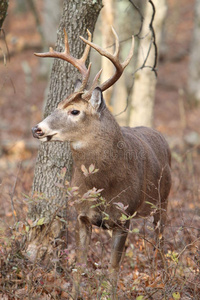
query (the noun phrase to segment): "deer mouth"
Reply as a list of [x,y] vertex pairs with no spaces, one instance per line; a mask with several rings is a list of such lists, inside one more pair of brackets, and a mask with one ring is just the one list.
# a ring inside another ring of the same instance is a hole
[[40,140],[43,140],[45,142],[50,142],[52,139],[57,133],[55,133],[51,135],[46,135],[45,137]]
[[42,137],[36,137],[42,142],[49,142],[53,139],[52,138],[57,134],[55,133],[51,135],[47,135]]
[[52,137],[56,134],[52,134],[54,135],[50,135],[46,136],[47,142],[51,141]]

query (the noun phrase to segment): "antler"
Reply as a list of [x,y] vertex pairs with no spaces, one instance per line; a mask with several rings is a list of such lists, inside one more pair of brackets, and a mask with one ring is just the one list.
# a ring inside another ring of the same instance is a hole
[[[82,92],[85,88],[87,84],[90,75],[91,63],[89,65],[87,70],[85,63],[89,53],[90,47],[94,48],[98,52],[103,56],[107,57],[114,65],[116,69],[114,75],[102,84],[100,86],[101,90],[104,91],[114,84],[118,80],[122,74],[124,70],[129,63],[133,55],[134,47],[134,38],[132,35],[132,43],[130,51],[128,56],[126,60],[122,63],[120,63],[119,58],[119,51],[120,49],[119,44],[119,40],[118,36],[113,27],[112,26],[112,31],[115,38],[116,49],[114,54],[109,53],[109,52],[97,45],[91,42],[91,33],[87,29],[88,36],[88,40],[80,36],[81,39],[86,45],[83,55],[80,59],[75,58],[70,54],[67,34],[64,28],[65,42],[65,50],[62,52],[58,52],[54,50],[50,46],[49,52],[43,53],[35,53],[36,56],[43,57],[48,57],[59,58],[64,60],[70,63],[79,70],[82,75],[82,84],[78,92]],[[95,77],[91,86],[89,90],[85,91],[82,97],[87,100],[90,97],[92,92],[97,85],[98,84],[98,80],[101,74],[102,70],[100,70]]]
[[[88,40],[87,40],[81,36],[80,37],[82,41],[93,48],[97,51],[103,56],[107,57],[114,65],[116,69],[114,75],[102,84],[100,86],[101,90],[104,91],[114,84],[120,77],[122,74],[124,70],[129,63],[133,55],[134,49],[134,38],[132,35],[132,43],[130,51],[128,56],[126,60],[122,63],[120,63],[119,58],[119,51],[120,49],[119,44],[119,40],[118,36],[113,27],[112,26],[112,31],[115,38],[116,48],[115,53],[113,54],[110,53],[104,49]],[[86,93],[88,94],[92,91],[91,90]]]
[[[89,64],[88,69],[86,68],[85,63],[89,53],[90,47],[90,46],[88,43],[86,46],[83,54],[81,58],[79,59],[73,57],[70,53],[68,39],[68,38],[65,28],[64,30],[65,40],[64,42],[65,46],[65,50],[62,52],[58,52],[54,50],[50,46],[49,51],[50,52],[42,53],[33,53],[37,56],[42,57],[48,57],[59,58],[64,60],[70,63],[75,67],[78,69],[82,76],[82,84],[79,90],[80,92],[83,91],[87,84],[90,73],[91,65],[91,63]],[[91,34],[89,30],[87,30],[88,36],[88,40],[85,40],[90,43],[91,41]]]

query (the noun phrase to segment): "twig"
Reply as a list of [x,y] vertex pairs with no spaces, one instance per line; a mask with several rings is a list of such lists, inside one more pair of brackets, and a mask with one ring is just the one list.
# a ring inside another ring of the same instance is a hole
[[149,26],[149,28],[152,34],[152,43],[154,47],[155,53],[154,65],[153,65],[152,70],[155,74],[157,78],[157,72],[156,67],[157,67],[158,51],[156,41],[156,37],[153,25],[154,20],[156,11],[154,4],[152,1],[153,0],[149,0],[150,5],[151,4],[153,12],[151,20]]
[[[40,50],[42,46],[41,42],[33,41],[25,41],[24,44],[22,44],[20,49],[15,48],[8,50],[8,49],[7,47],[8,55],[8,60],[10,60],[10,58],[24,51],[33,50],[31,51],[36,51]],[[2,54],[0,56],[0,60],[4,60],[4,56],[6,55]]]
[[178,260],[180,257],[187,248],[193,245],[198,241],[200,241],[200,237],[194,240],[194,241],[189,244],[186,245],[182,250],[177,257]]
[[[148,0],[152,7],[152,11],[153,11],[150,23],[149,24],[149,28],[151,32],[152,38],[152,40],[149,46],[149,48],[145,59],[141,67],[135,71],[133,75],[139,70],[140,70],[144,68],[151,68],[151,69],[155,74],[156,78],[157,76],[157,69],[156,71],[158,56],[158,51],[156,42],[156,38],[155,31],[153,25],[154,20],[156,12],[155,6],[154,5],[152,1],[153,0]],[[154,46],[155,54],[155,56],[153,66],[146,66],[146,63],[150,54],[152,46],[152,45]]]
[[139,14],[140,15],[141,23],[139,30],[139,32],[133,36],[140,38],[139,36],[142,30],[142,29],[144,18],[138,6],[131,0],[128,1],[132,4]]
[[12,192],[9,193],[11,201],[12,212],[15,223],[16,221],[16,216],[15,218],[16,212],[14,207],[14,203],[13,199],[15,191],[18,178],[19,172],[21,168],[21,161],[18,169],[16,178],[14,184],[12,191]]

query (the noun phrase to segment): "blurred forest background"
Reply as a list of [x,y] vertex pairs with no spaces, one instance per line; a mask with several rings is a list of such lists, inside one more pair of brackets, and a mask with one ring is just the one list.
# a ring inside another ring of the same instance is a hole
[[[8,12],[1,31],[0,40],[0,208],[0,299],[67,299],[74,259],[74,239],[73,235],[74,217],[69,220],[68,235],[68,248],[59,256],[67,274],[59,273],[55,270],[45,272],[41,266],[28,264],[19,251],[22,241],[28,230],[27,215],[27,200],[31,192],[36,158],[39,142],[31,136],[31,127],[42,120],[52,61],[48,60],[44,62],[33,55],[34,52],[41,52],[50,46],[55,46],[56,34],[62,10],[62,1],[53,1],[41,0],[35,1],[16,0],[9,3]],[[172,151],[172,168],[173,184],[169,200],[168,221],[165,231],[166,243],[167,281],[163,281],[162,269],[156,263],[156,259],[152,261],[153,249],[151,241],[153,237],[150,222],[144,230],[143,222],[136,220],[132,225],[133,232],[130,236],[127,250],[119,281],[120,299],[185,299],[200,299],[200,161],[200,101],[194,99],[189,90],[191,85],[191,51],[200,52],[197,41],[194,46],[195,13],[198,7],[194,0],[186,1],[167,0],[167,11],[161,35],[159,60],[157,68],[158,75],[151,124],[165,136]],[[85,299],[108,299],[90,295],[95,292],[89,284],[89,279],[96,280],[99,291],[105,287],[105,274],[99,273],[109,260],[109,239],[106,233],[99,239],[99,229],[95,229],[93,240],[96,248],[90,251],[88,273],[85,279]],[[137,39],[136,42],[136,52],[126,74],[119,85],[120,89],[114,91],[109,104],[121,125],[130,125],[130,116],[127,112],[126,105],[131,106],[130,89],[137,75]],[[131,18],[133,7],[130,1],[113,0],[115,9],[111,22],[119,33],[121,44],[128,52],[131,35],[138,32],[136,21]],[[100,43],[104,40],[102,36],[103,19],[102,11],[94,35],[95,42]],[[98,239],[104,245],[104,253],[98,245]],[[123,102],[117,97],[119,90],[122,95]],[[53,5],[57,2],[49,11],[49,1]],[[98,71],[101,62],[95,64]],[[96,55],[93,60],[97,61]]]

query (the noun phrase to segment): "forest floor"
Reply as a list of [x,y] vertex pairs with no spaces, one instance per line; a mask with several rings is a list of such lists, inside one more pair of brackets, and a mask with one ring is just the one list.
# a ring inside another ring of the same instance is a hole
[[[192,34],[194,1],[181,0],[181,7],[177,6],[176,1],[169,0],[169,9],[166,25],[165,50],[159,63],[157,88],[155,106],[154,126],[166,136],[172,151],[172,188],[169,199],[168,219],[165,231],[165,252],[164,261],[165,267],[161,266],[158,254],[154,249],[154,238],[151,222],[133,221],[131,225],[132,232],[129,236],[125,258],[121,268],[118,289],[118,299],[159,299],[185,299],[200,299],[200,162],[200,107],[190,107],[187,102],[187,93],[188,59]],[[59,256],[66,271],[64,275],[54,270],[47,272],[39,265],[30,265],[20,253],[20,242],[26,234],[26,221],[27,208],[25,196],[30,194],[39,142],[33,139],[31,133],[31,127],[39,122],[42,118],[44,92],[48,81],[39,77],[39,65],[38,58],[34,57],[33,52],[40,46],[40,37],[36,31],[34,17],[30,12],[20,13],[15,13],[13,4],[4,28],[10,55],[4,66],[1,50],[0,75],[0,192],[0,295],[0,299],[67,299],[72,282],[71,277],[75,255],[74,250],[75,246],[73,236],[74,220],[70,221],[68,229],[69,243],[68,248]],[[92,237],[92,246],[89,253],[88,266],[83,277],[83,299],[110,299],[106,293],[107,285],[107,268],[110,252],[110,235],[96,228]],[[6,51],[2,33],[1,32],[0,49]]]

